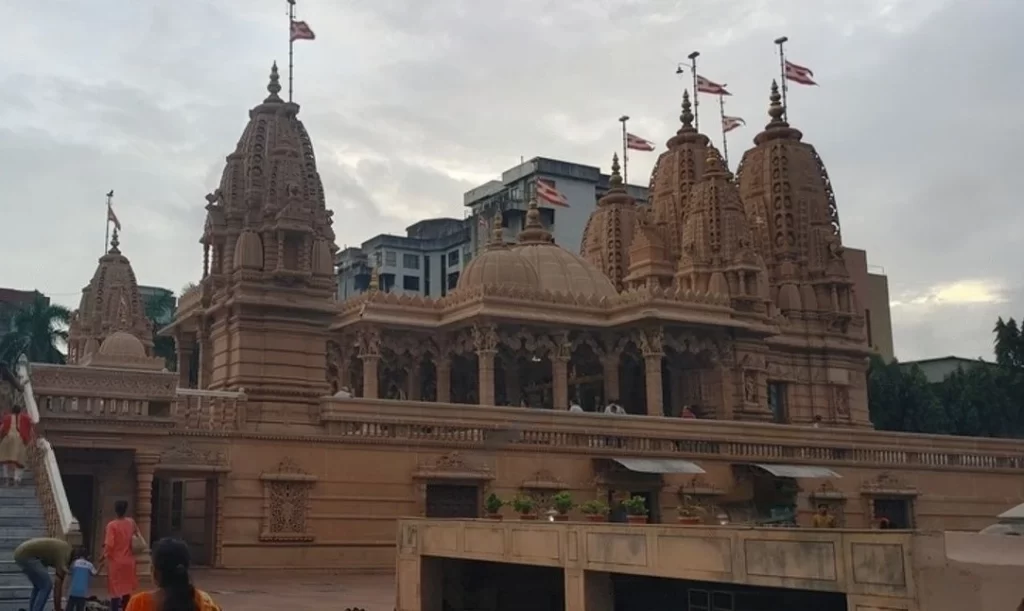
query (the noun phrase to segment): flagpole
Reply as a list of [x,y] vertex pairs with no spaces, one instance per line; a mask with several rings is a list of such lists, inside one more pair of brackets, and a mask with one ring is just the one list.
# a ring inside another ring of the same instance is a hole
[[287,0],[289,5],[289,43],[288,66],[288,102],[292,102],[293,90],[293,56],[294,38],[292,34],[294,21],[295,0]]
[[785,62],[784,45],[788,40],[788,36],[783,36],[778,38],[774,41],[779,50],[780,72],[782,87],[783,120],[788,122],[788,111],[787,96],[788,86],[786,76]]
[[696,67],[696,58],[700,55],[700,51],[694,51],[687,56],[691,61],[691,69],[693,85],[693,103],[694,125],[695,129],[699,131],[699,113],[698,109],[699,105],[698,77]]
[[107,254],[109,245],[110,217],[110,213],[112,204],[113,190],[110,190],[106,196],[106,200],[105,225],[105,243],[102,255]]
[[723,145],[722,149],[724,161],[727,169],[729,167],[729,163],[727,139],[727,133],[725,123],[725,117],[724,94],[719,94],[722,135]]
[[622,157],[623,161],[622,167],[623,183],[627,185],[628,169],[627,171],[628,163],[627,128],[627,123],[630,118],[628,115],[623,115],[618,119],[622,124],[622,149],[623,153]]

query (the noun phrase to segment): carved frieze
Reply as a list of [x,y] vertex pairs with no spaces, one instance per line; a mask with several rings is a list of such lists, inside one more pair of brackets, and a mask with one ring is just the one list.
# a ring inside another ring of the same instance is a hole
[[687,483],[680,485],[677,492],[680,498],[687,496],[696,497],[705,497],[718,496],[724,494],[724,490],[710,482],[706,478],[701,475],[694,475]]
[[647,357],[660,356],[664,355],[664,333],[662,329],[658,328],[640,330],[637,335],[637,340],[642,356]]
[[837,417],[844,418],[849,418],[850,414],[849,393],[849,386],[830,385],[830,401],[833,411]]
[[163,468],[185,468],[197,470],[224,470],[227,466],[226,453],[218,449],[203,447],[197,447],[187,440],[182,440],[161,452],[159,458],[159,466]]
[[541,469],[532,474],[530,477],[522,482],[521,488],[525,490],[548,490],[559,491],[564,490],[568,487],[564,482],[550,471],[546,469]]
[[374,329],[366,329],[361,331],[358,337],[358,356],[361,358],[380,358],[382,345],[380,335],[378,331]]
[[809,496],[812,501],[817,501],[834,500],[841,501],[846,499],[847,497],[845,493],[839,490],[830,482],[825,482],[816,489],[810,492]]
[[744,398],[744,402],[750,404],[755,404],[759,403],[759,395],[758,372],[754,370],[744,370],[742,374],[743,378]]
[[32,381],[33,391],[38,395],[91,396],[100,396],[106,398],[158,399],[169,400],[173,398],[178,384],[178,374],[169,372],[98,369],[57,365],[35,365],[32,370]]
[[468,460],[460,453],[456,451],[442,455],[433,461],[421,465],[413,472],[413,477],[417,479],[453,479],[476,480],[489,480],[495,477],[487,466]]
[[260,475],[264,490],[263,513],[260,540],[267,542],[309,542],[314,540],[315,536],[309,524],[309,515],[312,490],[318,478],[306,472],[290,457],[286,457],[277,465],[277,469]]
[[868,496],[895,496],[910,497],[917,496],[918,492],[917,488],[890,472],[886,471],[880,473],[877,477],[864,481],[861,487],[862,494]]
[[494,325],[477,325],[472,328],[474,349],[478,352],[496,352],[500,341],[497,329]]

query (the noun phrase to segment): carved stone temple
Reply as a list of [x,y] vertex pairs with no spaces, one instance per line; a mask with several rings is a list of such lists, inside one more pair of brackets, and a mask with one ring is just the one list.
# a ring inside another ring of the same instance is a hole
[[[555,244],[534,202],[515,243],[506,243],[500,228],[464,271],[455,290],[443,298],[400,296],[378,288],[341,303],[335,297],[333,220],[298,104],[282,100],[275,66],[265,98],[255,106],[206,204],[206,225],[195,229],[204,255],[194,288],[181,296],[174,323],[159,332],[177,341],[177,372],[169,372],[154,355],[134,271],[117,243],[100,260],[71,324],[68,366],[33,365],[30,387],[67,499],[53,498],[47,526],[58,535],[71,523],[59,508],[65,502],[85,544],[96,552],[115,500],[126,499],[145,534],[186,538],[200,564],[232,568],[331,568],[394,572],[399,518],[482,517],[485,497],[531,494],[544,506],[554,492],[568,490],[577,502],[600,499],[614,506],[628,494],[645,497],[654,523],[673,523],[683,499],[707,508],[707,524],[770,524],[788,509],[804,527],[820,504],[827,505],[843,528],[872,528],[883,517],[899,528],[980,530],[1007,508],[1024,501],[1024,445],[1020,441],[897,434],[873,430],[867,407],[865,319],[844,256],[836,196],[821,158],[800,131],[786,122],[777,86],[770,87],[767,122],[733,175],[707,137],[695,130],[690,100],[684,96],[678,131],[669,137],[650,179],[651,204],[640,206],[626,193],[614,158],[610,190],[599,201],[579,246]],[[609,402],[623,406],[625,416],[603,413]]]

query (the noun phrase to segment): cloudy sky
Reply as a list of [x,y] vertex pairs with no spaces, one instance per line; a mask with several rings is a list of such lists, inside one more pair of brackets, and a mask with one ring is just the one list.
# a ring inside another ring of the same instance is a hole
[[[319,38],[296,44],[295,97],[316,149],[340,244],[356,244],[379,232],[397,232],[418,219],[439,215],[462,216],[461,193],[517,163],[520,156],[548,156],[606,167],[619,142],[619,114],[632,115],[631,131],[662,144],[675,130],[682,86],[674,68],[693,49],[701,50],[700,73],[730,85],[729,113],[745,117],[750,125],[730,134],[734,160],[766,121],[768,87],[779,67],[771,40],[786,33],[790,59],[813,68],[821,86],[790,91],[790,119],[819,150],[835,184],[846,245],[867,249],[870,264],[884,268],[889,277],[897,356],[907,359],[954,354],[971,357],[991,355],[991,329],[996,316],[1024,316],[1024,280],[1020,256],[1024,223],[1017,182],[1024,129],[1024,79],[1020,78],[1024,3],[1014,0],[647,0],[299,0],[298,15],[309,22]],[[287,63],[287,8],[285,0],[39,0],[6,5],[0,69],[0,203],[5,216],[0,286],[39,290],[74,306],[102,251],[105,191],[116,189],[115,209],[123,224],[122,249],[131,259],[141,283],[178,289],[200,273],[203,205],[247,120],[247,110],[263,98],[271,60]],[[645,185],[655,156],[636,154],[629,173]]]

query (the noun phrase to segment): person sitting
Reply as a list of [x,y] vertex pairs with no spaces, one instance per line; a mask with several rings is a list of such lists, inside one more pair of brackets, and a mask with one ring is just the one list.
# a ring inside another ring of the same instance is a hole
[[684,406],[682,411],[679,417],[686,419],[696,419],[697,415],[690,406]]
[[584,412],[584,410],[579,404],[577,401],[573,401],[570,406],[569,411],[572,412]]
[[219,607],[207,593],[197,589],[192,584],[189,572],[191,559],[187,544],[178,539],[166,538],[158,541],[151,549],[151,576],[158,589],[136,594],[131,598],[125,611],[221,611]]
[[616,400],[612,400],[605,408],[604,413],[608,414],[621,415],[626,415],[627,413],[622,406],[618,404]]

